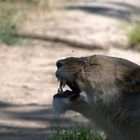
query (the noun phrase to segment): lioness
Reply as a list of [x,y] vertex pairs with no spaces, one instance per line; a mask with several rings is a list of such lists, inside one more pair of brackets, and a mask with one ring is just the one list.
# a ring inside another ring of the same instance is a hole
[[[99,55],[93,55],[93,56],[77,58],[72,57],[57,61],[57,67],[56,76],[60,82],[59,93],[55,95],[54,94],[53,105],[55,112],[59,113],[63,113],[67,110],[73,110],[78,112],[82,114],[93,122],[97,127],[105,132],[107,136],[107,140],[140,140],[140,66],[129,61],[124,59],[118,58]],[[69,90],[63,91],[64,85],[68,85],[72,91]],[[85,93],[86,96],[82,96],[82,93]]]

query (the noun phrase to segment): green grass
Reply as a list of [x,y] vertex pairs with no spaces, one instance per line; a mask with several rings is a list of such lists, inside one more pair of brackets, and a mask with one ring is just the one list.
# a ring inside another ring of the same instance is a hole
[[98,133],[94,131],[94,130],[87,126],[82,126],[84,125],[76,127],[66,130],[67,129],[55,128],[55,129],[53,137],[53,140],[103,140],[103,137]]
[[9,11],[9,15],[8,12],[5,12],[7,15],[4,15],[0,17],[0,40],[6,44],[9,45],[11,45],[19,43],[20,39],[12,35],[15,31],[16,33],[16,24],[14,22],[14,13],[13,15],[11,10],[11,14]]
[[140,44],[140,24],[137,25],[136,24],[133,28],[132,26],[132,29],[129,33],[128,35],[129,43],[131,47],[134,47]]
[[16,30],[19,23],[20,19],[18,18],[19,14],[17,7],[13,5],[11,5],[8,3],[6,3],[2,1],[0,1],[0,41],[6,44],[11,45],[15,44],[19,42],[19,38],[13,36],[12,33],[14,33]]
[[16,44],[20,42],[20,39],[19,38],[12,35],[12,34],[15,30],[15,27],[13,26],[8,26],[5,31],[4,31],[0,33],[0,37],[1,41],[8,45],[12,45]]

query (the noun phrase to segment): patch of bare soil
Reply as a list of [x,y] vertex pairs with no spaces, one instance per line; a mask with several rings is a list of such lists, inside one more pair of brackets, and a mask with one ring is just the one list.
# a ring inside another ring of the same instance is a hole
[[61,43],[44,42],[38,41],[33,41],[25,46],[13,46],[9,47],[5,45],[1,44],[0,47],[0,139],[5,140],[24,140],[22,139],[31,140],[48,140],[51,133],[53,129],[53,125],[58,124],[59,126],[67,128],[68,126],[76,124],[83,121],[87,122],[88,121],[79,115],[80,114],[69,112],[65,119],[58,119],[53,118],[51,106],[53,96],[57,91],[58,83],[55,74],[56,68],[55,64],[57,60],[62,58],[74,56],[76,57],[85,56],[96,54],[103,54],[107,55],[120,57],[128,59],[140,65],[140,52],[133,52],[130,50],[124,50],[112,47],[116,43],[118,47],[118,42],[123,46],[126,42],[126,37],[124,32],[119,26],[121,21],[115,18],[112,18],[82,11],[71,11],[59,10],[61,11],[54,12],[51,16],[42,18],[37,20],[28,22],[25,27],[23,31],[29,31],[37,33],[47,33],[59,35],[65,35],[69,37],[74,36],[78,36],[82,39],[83,38],[94,39],[102,43],[102,44],[109,45],[110,49],[107,51],[100,50],[96,51],[86,50],[76,48],[72,48],[68,46]]

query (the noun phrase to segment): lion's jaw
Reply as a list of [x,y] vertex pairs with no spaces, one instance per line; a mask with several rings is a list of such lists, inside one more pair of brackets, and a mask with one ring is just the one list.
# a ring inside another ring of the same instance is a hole
[[[86,68],[88,67],[89,63],[88,63],[86,58],[65,58],[67,59],[60,60],[56,62],[57,67],[56,76],[60,82],[60,85],[58,90],[58,94],[54,95],[53,102],[53,109],[56,114],[62,114],[66,112],[68,110],[72,110],[80,113],[88,118],[89,118],[89,110],[88,112],[89,106],[89,99],[85,93],[86,93],[87,83],[88,83],[86,75]],[[68,85],[68,86],[71,90],[62,91],[64,90],[62,89],[66,86],[64,85]],[[91,95],[93,94],[88,94]],[[85,94],[82,94],[83,93]]]
[[[81,95],[81,93],[75,100],[71,100],[71,96],[70,98],[71,94],[70,96],[71,92],[68,96],[68,92],[67,95],[64,95],[68,97],[64,97],[61,93],[61,95],[57,94],[53,97],[53,111],[56,117],[57,116],[58,116],[65,113],[65,112],[69,110],[77,112],[81,114],[92,121],[95,119],[93,119],[94,113],[94,109],[90,105],[87,100],[86,94],[85,93]],[[90,111],[89,109],[90,107]]]

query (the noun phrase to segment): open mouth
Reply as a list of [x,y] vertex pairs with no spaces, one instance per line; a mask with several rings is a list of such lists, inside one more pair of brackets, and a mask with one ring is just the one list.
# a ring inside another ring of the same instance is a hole
[[[76,100],[80,95],[80,90],[76,83],[75,82],[71,83],[72,82],[67,82],[66,80],[62,79],[59,80],[60,82],[58,90],[58,92],[55,96],[54,94],[54,98],[69,98],[71,100]],[[71,89],[69,90],[65,90],[64,92],[64,89],[66,85]]]

